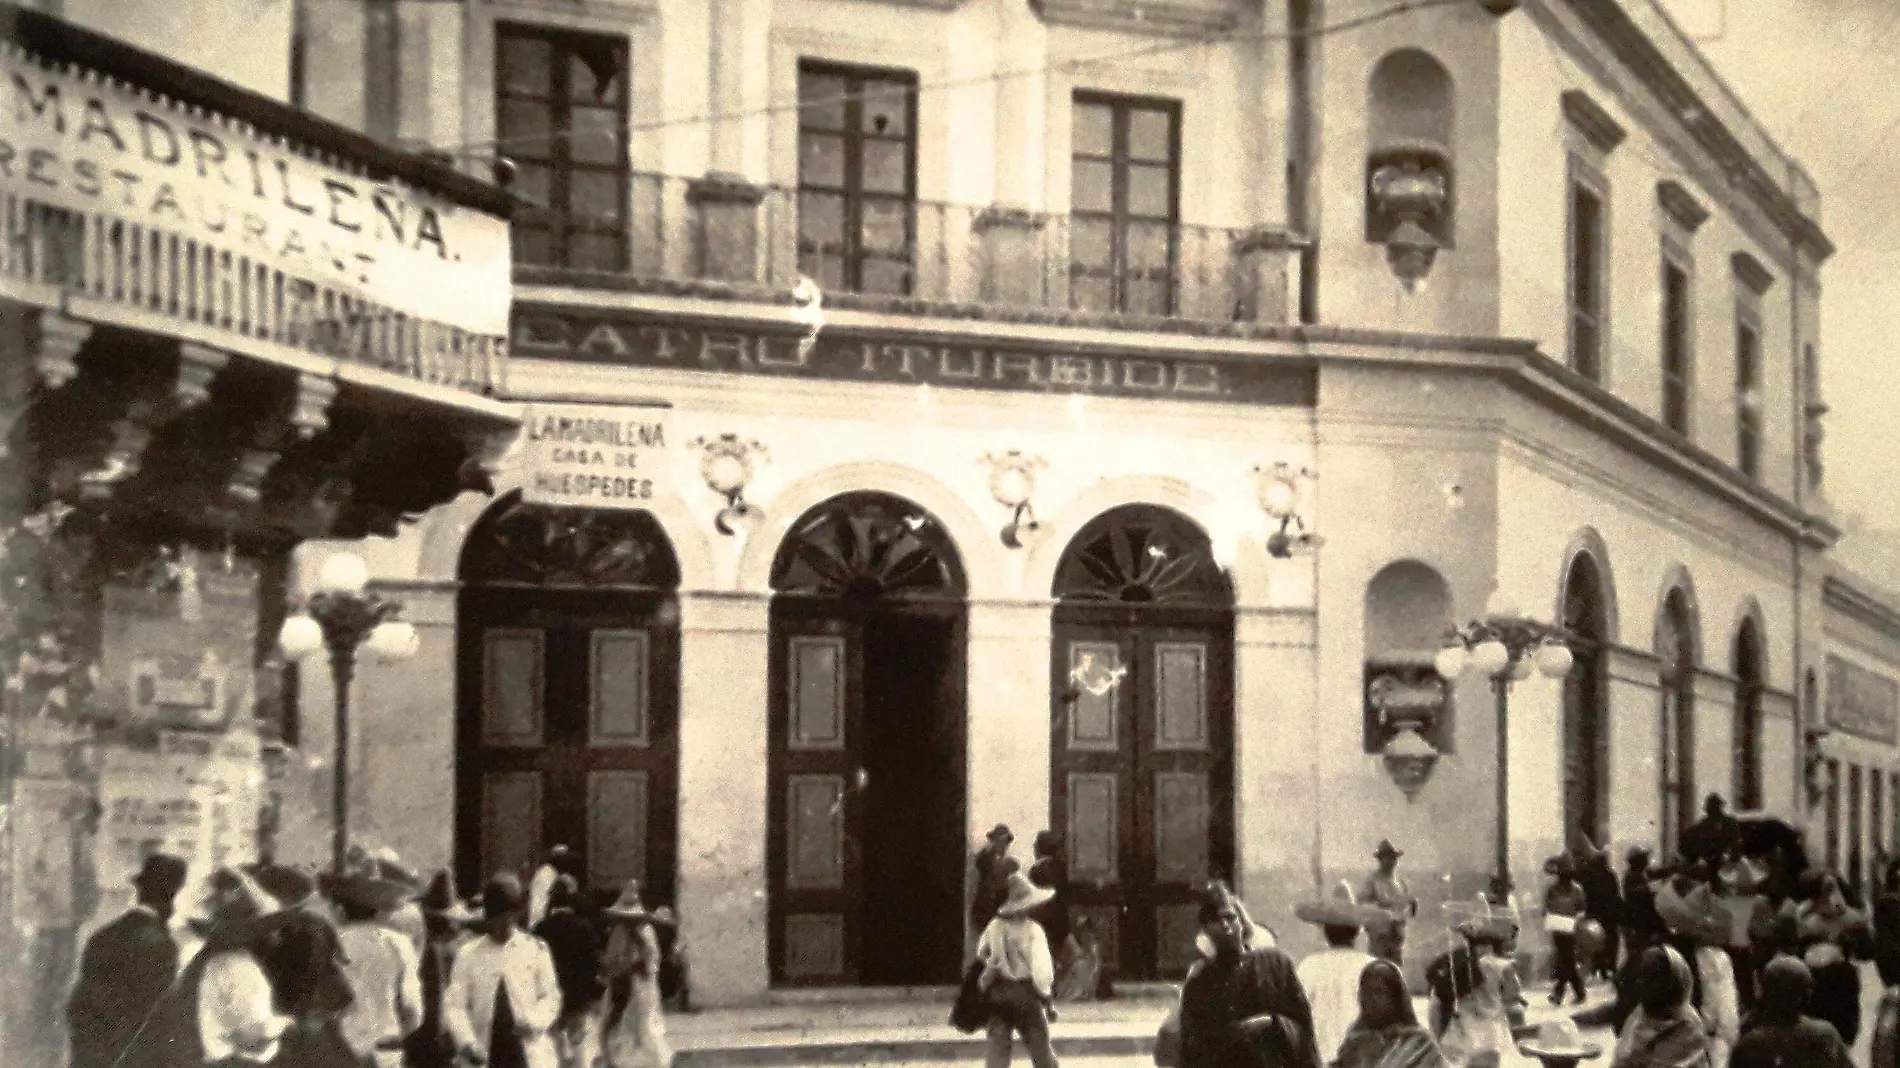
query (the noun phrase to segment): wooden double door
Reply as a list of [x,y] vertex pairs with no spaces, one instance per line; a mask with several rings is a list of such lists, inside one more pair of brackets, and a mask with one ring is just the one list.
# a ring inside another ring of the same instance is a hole
[[961,605],[781,598],[772,606],[767,820],[771,978],[775,985],[919,986],[955,983],[960,968],[965,807],[964,614]]
[[1123,980],[1178,979],[1195,958],[1199,890],[1210,878],[1234,878],[1232,624],[1228,613],[1060,605],[1056,611],[1052,648],[1051,825],[1065,844],[1072,918],[1087,921],[1102,942],[1104,962]]
[[677,859],[679,641],[677,604],[670,595],[652,592],[518,588],[465,589],[458,618],[457,877],[467,892],[496,872],[530,870],[557,844],[577,853],[586,891],[608,899],[630,878],[641,881],[649,906],[674,902]]

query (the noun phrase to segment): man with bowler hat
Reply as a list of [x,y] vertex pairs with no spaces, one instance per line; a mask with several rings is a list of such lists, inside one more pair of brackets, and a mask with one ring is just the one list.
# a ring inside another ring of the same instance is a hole
[[1014,836],[1007,824],[998,824],[987,834],[985,844],[973,858],[976,879],[970,914],[972,931],[981,931],[996,915],[998,909],[1007,898],[1009,891],[1009,876],[1019,870],[1019,863],[1008,854]]
[[1408,920],[1417,914],[1417,901],[1404,880],[1396,873],[1397,863],[1404,853],[1387,840],[1381,840],[1373,855],[1379,867],[1368,879],[1359,899],[1361,903],[1372,906],[1385,912],[1388,919],[1368,925],[1368,948],[1373,956],[1401,965],[1407,924]]
[[175,856],[155,852],[146,858],[132,882],[137,896],[133,908],[94,934],[85,945],[77,979],[66,1010],[72,1049],[71,1068],[112,1068],[175,979],[179,961],[179,950],[168,929],[176,897],[186,881],[187,862]]
[[550,951],[543,941],[520,928],[528,898],[518,878],[509,873],[493,877],[484,887],[482,899],[484,937],[469,942],[458,951],[444,998],[443,1019],[463,1061],[495,1068],[558,1068],[559,1054],[551,1033],[562,1008],[561,991]]

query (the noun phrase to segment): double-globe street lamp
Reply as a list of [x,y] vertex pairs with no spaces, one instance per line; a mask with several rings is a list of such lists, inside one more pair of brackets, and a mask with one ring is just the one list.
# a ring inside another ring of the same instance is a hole
[[350,692],[359,648],[366,648],[382,662],[404,661],[416,653],[420,641],[414,626],[396,618],[403,605],[366,592],[369,572],[361,557],[342,552],[326,558],[303,610],[287,618],[279,634],[279,645],[286,657],[301,662],[321,649],[328,650],[335,700],[335,756],[333,766],[333,808],[332,869],[341,875],[349,848],[348,808],[350,736]]
[[1574,658],[1562,629],[1527,616],[1501,595],[1494,595],[1483,618],[1471,621],[1448,635],[1448,643],[1435,657],[1434,666],[1438,674],[1451,683],[1466,672],[1488,678],[1494,694],[1496,715],[1496,851],[1492,895],[1499,904],[1507,902],[1511,893],[1509,819],[1509,698],[1512,685],[1537,673],[1553,679],[1563,679],[1573,667]]

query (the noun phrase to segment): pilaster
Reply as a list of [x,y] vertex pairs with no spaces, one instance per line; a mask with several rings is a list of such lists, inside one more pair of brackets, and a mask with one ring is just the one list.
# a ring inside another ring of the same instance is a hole
[[995,82],[995,188],[993,203],[1034,212],[1044,203],[1044,174],[1047,152],[1046,125],[1048,30],[1027,3],[1001,3],[997,5],[997,69],[1006,74]]
[[981,242],[983,264],[979,290],[983,301],[1018,303],[1043,295],[1048,276],[1044,252],[1047,218],[1025,208],[996,206],[981,211],[971,223]]
[[1305,239],[1281,227],[1257,226],[1234,238],[1232,252],[1239,272],[1238,291],[1241,320],[1280,324],[1297,321],[1300,278],[1301,251],[1307,244]]
[[769,988],[766,849],[767,769],[767,670],[769,650],[769,601],[758,595],[687,592],[681,593],[681,662],[678,897],[684,934],[691,939],[696,990],[704,990],[707,1005],[738,1004],[761,999]]
[[[372,656],[359,656],[354,692],[356,723],[351,770],[351,831],[354,838],[369,846],[393,848],[414,871],[430,872],[453,865],[454,843],[456,608],[459,583],[438,581],[377,580],[370,591],[403,604],[400,618],[415,626],[419,642],[416,654],[403,662],[385,663]],[[305,714],[328,723],[331,706],[306,703]],[[312,659],[304,669],[306,675],[323,674],[320,659]]]
[[1660,690],[1655,656],[1623,647],[1610,647],[1607,656],[1609,728],[1610,732],[1609,786],[1606,795],[1611,840],[1623,845],[1645,843],[1653,846],[1658,840],[1660,805]]
[[1237,614],[1235,637],[1235,789],[1238,887],[1256,918],[1287,934],[1300,928],[1289,912],[1298,889],[1311,885],[1318,837],[1316,825],[1323,817],[1319,788],[1317,702],[1317,619],[1307,610],[1243,609]]
[[1050,745],[1052,601],[1016,602],[973,602],[969,608],[966,677],[967,737],[966,764],[968,779],[966,825],[972,849],[992,825],[1005,822],[1025,842],[1050,823]]
[[724,282],[751,283],[758,281],[760,206],[765,195],[764,189],[730,173],[716,172],[690,182],[685,195],[697,221],[694,239],[696,257],[695,268],[697,277]]

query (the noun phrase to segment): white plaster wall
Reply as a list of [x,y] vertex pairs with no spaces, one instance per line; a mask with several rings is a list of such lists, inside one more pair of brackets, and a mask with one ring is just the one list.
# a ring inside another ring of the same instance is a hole
[[1774,286],[1761,298],[1763,383],[1762,482],[1778,494],[1793,494],[1796,451],[1790,396],[1795,384],[1790,336],[1791,267],[1788,246],[1774,231],[1742,221],[1759,216],[1700,164],[1686,167],[1656,130],[1661,119],[1626,72],[1604,65],[1598,46],[1574,46],[1570,24],[1538,4],[1500,22],[1500,84],[1512,87],[1500,99],[1498,179],[1501,333],[1536,341],[1546,355],[1563,362],[1568,356],[1566,292],[1567,145],[1574,139],[1558,100],[1565,89],[1580,88],[1624,126],[1629,137],[1608,156],[1609,277],[1606,384],[1619,398],[1660,419],[1661,239],[1656,186],[1667,178],[1687,188],[1712,215],[1693,238],[1693,400],[1690,440],[1729,464],[1735,461],[1735,293],[1730,254],[1746,250],[1775,274]]
[[293,0],[60,0],[55,12],[67,20],[192,67],[280,101],[288,98]]

